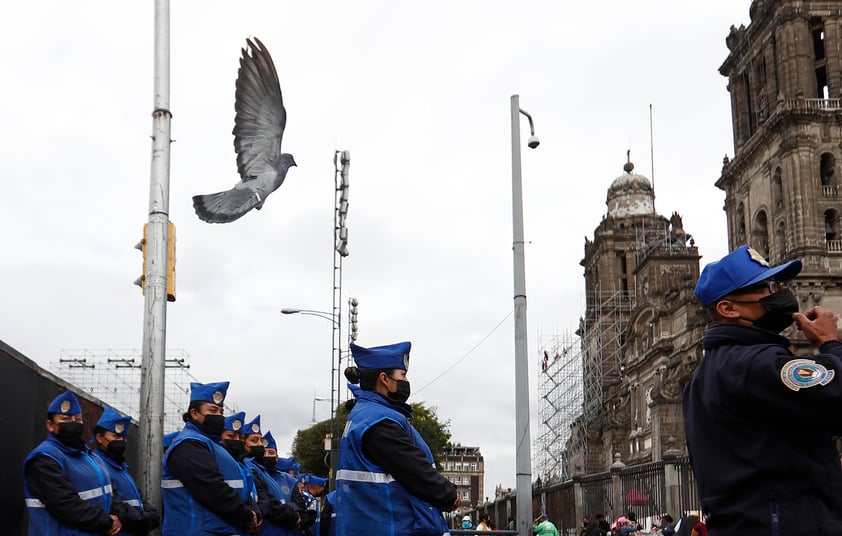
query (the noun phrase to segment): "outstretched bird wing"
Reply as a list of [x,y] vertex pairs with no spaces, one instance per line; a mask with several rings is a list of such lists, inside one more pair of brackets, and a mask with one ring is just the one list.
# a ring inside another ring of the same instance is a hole
[[286,121],[286,113],[278,78],[271,56],[259,39],[255,38],[256,45],[250,40],[246,41],[252,52],[252,57],[243,48],[236,85],[235,124],[233,134],[239,174],[244,181],[253,178],[266,171],[272,169],[281,154],[281,143]]
[[295,165],[291,155],[282,155],[281,144],[286,121],[286,114],[278,78],[271,56],[261,41],[255,37],[254,41],[247,39],[247,48],[242,49],[236,85],[234,140],[238,170],[241,181],[228,191],[193,197],[194,207],[200,219],[212,223],[224,223],[236,220],[253,208],[261,208],[267,196],[280,186],[290,165]]

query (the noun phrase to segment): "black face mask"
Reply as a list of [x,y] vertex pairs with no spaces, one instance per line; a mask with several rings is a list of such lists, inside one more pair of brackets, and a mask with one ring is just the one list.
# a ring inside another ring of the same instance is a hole
[[224,428],[224,415],[204,414],[204,423],[199,423],[196,421],[197,426],[208,435],[215,436],[220,436]]
[[786,288],[775,293],[760,299],[759,302],[766,310],[765,314],[753,322],[753,325],[762,329],[775,333],[779,333],[788,327],[794,322],[792,314],[798,312],[798,306],[797,299],[790,289]]
[[399,380],[393,378],[397,384],[397,392],[389,392],[388,395],[389,399],[399,402],[405,403],[408,399],[410,395],[411,391],[410,386],[410,382],[406,380]]
[[127,446],[126,441],[121,439],[122,440],[113,440],[109,442],[105,449],[106,454],[114,460],[122,463],[124,461],[124,457],[125,451]]
[[259,462],[267,471],[272,472],[276,471],[277,465],[277,461],[278,461],[276,457],[268,457],[264,456]]
[[244,457],[244,441],[235,439],[223,439],[221,442],[223,446],[237,461],[241,461]]
[[250,448],[249,455],[253,457],[255,460],[259,461],[263,459],[265,454],[265,447],[261,445],[259,446],[251,446]]
[[75,422],[71,421],[58,423],[58,429],[56,436],[59,441],[65,445],[72,448],[81,449],[84,447],[84,440],[82,439],[83,429],[83,424],[80,422]]

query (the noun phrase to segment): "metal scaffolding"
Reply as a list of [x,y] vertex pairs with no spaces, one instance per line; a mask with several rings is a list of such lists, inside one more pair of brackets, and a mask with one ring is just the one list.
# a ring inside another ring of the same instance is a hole
[[593,290],[588,293],[589,308],[577,332],[539,338],[539,353],[541,361],[539,384],[539,411],[540,429],[536,443],[536,472],[544,483],[566,480],[576,474],[585,474],[597,464],[598,451],[589,449],[588,436],[600,425],[600,418],[605,416],[607,399],[618,394],[610,390],[622,379],[625,366],[624,347],[627,327],[631,311],[635,304],[634,292],[622,290]]
[[[111,349],[62,349],[58,361],[49,363],[51,372],[102,400],[116,409],[138,420],[142,414],[140,403],[141,365],[141,349]],[[199,381],[189,373],[189,354],[184,349],[166,349],[164,394],[165,398],[164,419],[164,433],[180,430],[183,425],[182,415],[186,410],[189,403],[190,381]],[[226,406],[226,410],[236,409]]]
[[539,334],[538,346],[540,359],[539,392],[540,397],[539,416],[540,427],[536,441],[534,473],[546,484],[563,480],[569,478],[569,460],[572,423],[582,414],[583,394],[583,381],[581,343],[578,336],[573,333],[567,332],[546,337]]

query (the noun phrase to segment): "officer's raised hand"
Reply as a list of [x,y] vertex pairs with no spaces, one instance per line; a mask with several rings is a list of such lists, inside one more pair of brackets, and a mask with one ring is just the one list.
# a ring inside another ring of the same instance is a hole
[[817,346],[829,341],[838,339],[838,316],[830,310],[817,306],[803,314],[799,313],[794,313],[793,318],[798,327],[804,334],[810,342]]

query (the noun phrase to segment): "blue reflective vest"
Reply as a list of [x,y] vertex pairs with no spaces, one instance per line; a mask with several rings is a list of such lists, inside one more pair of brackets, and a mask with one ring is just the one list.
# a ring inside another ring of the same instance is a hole
[[224,448],[221,444],[215,442],[192,423],[187,423],[182,430],[173,440],[163,459],[162,476],[162,493],[165,513],[162,531],[163,536],[199,536],[208,534],[241,535],[241,529],[230,524],[193,499],[190,493],[179,480],[174,477],[168,468],[167,463],[176,446],[186,440],[196,441],[206,445],[215,460],[217,469],[229,486],[238,490],[241,500],[245,503],[249,502],[253,485],[248,488],[242,467]]
[[[276,499],[284,503],[289,502],[285,498],[280,484],[274,480],[263,466],[252,458],[246,458],[246,464],[253,472],[255,478],[259,478],[265,485],[268,493],[272,499]],[[257,534],[273,536],[291,536],[297,533],[292,530],[272,523],[265,518],[261,529]]]
[[422,535],[439,536],[450,533],[441,511],[429,503],[412,495],[388,473],[365,457],[362,451],[362,437],[370,427],[384,420],[390,420],[398,424],[423,452],[430,463],[434,463],[431,451],[421,436],[410,424],[406,416],[394,408],[379,394],[361,390],[356,404],[349,415],[341,441],[336,479],[337,483],[334,510],[336,514],[335,523],[337,536],[363,535],[368,536],[391,536]]
[[[103,509],[107,515],[110,511],[112,500],[112,484],[105,467],[85,449],[81,450],[66,446],[51,434],[48,438],[36,447],[25,460],[24,465],[37,456],[46,456],[57,462],[61,467],[66,477],[82,499]],[[29,535],[34,536],[97,536],[99,533],[84,532],[62,524],[49,513],[41,501],[32,494],[24,479],[24,491],[29,520]]]
[[297,485],[297,479],[292,474],[277,470],[269,475],[279,484],[282,495],[279,497],[286,502],[291,502],[294,490]]
[[139,511],[143,512],[143,508],[141,495],[133,479],[128,471],[128,465],[124,463],[120,464],[99,449],[92,453],[106,467],[114,489],[122,501],[134,507]]

